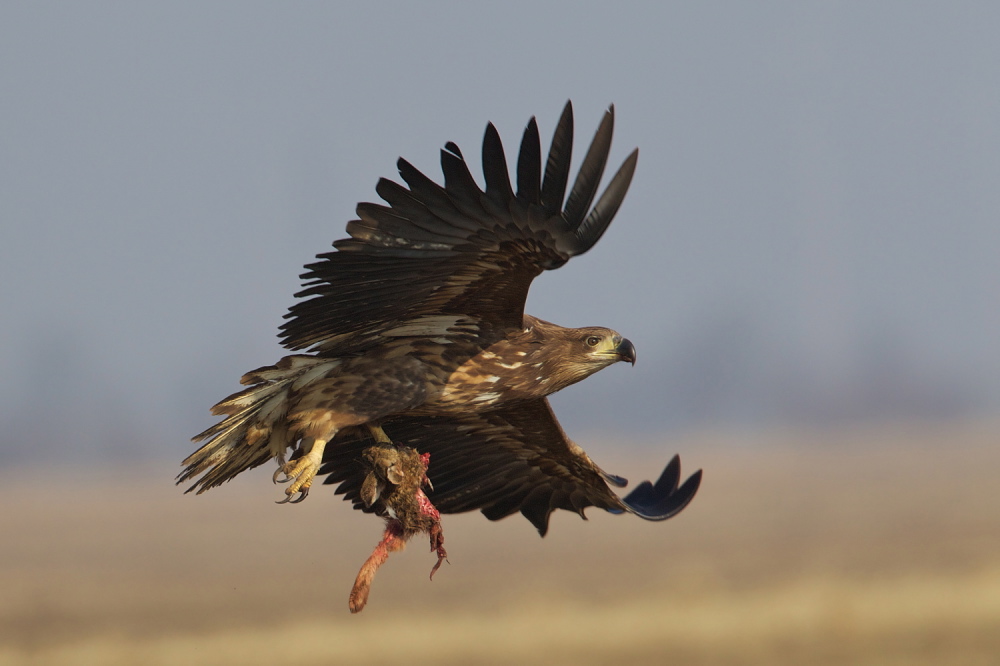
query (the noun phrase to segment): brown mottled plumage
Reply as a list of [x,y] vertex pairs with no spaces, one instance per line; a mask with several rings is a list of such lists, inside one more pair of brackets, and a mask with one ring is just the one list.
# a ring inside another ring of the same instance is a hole
[[[560,508],[582,513],[588,505],[659,521],[675,515],[691,500],[700,483],[700,470],[682,484],[676,455],[655,484],[646,481],[622,499],[607,484],[624,487],[625,479],[603,472],[560,428],[545,397],[617,361],[635,362],[635,346],[615,331],[602,327],[566,328],[526,315],[523,306],[534,277],[590,249],[605,231],[625,196],[636,164],[637,150],[630,154],[594,204],[612,141],[613,108],[606,112],[572,186],[568,188],[573,134],[572,107],[567,103],[556,129],[544,168],[537,126],[533,118],[525,129],[516,166],[516,190],[512,185],[498,132],[488,124],[483,145],[484,191],[477,185],[459,148],[450,142],[441,153],[444,186],[436,184],[403,159],[397,164],[405,186],[382,178],[375,189],[388,205],[359,203],[357,220],[347,223],[348,236],[306,269],[304,299],[292,306],[281,334],[285,347],[300,352],[248,373],[240,381],[248,387],[218,403],[212,413],[227,417],[195,438],[206,443],[188,458],[177,482],[195,480],[190,490],[205,491],[273,458],[279,464],[273,479],[287,483],[285,503],[305,500],[317,474],[325,474],[359,509],[388,517],[384,556],[407,536],[422,531],[441,535],[436,514],[480,509],[491,520],[521,511],[544,536],[552,510]],[[434,459],[426,474],[435,482],[425,495],[411,468],[408,484],[396,483],[384,456],[402,455],[399,469],[417,464],[403,445]]]

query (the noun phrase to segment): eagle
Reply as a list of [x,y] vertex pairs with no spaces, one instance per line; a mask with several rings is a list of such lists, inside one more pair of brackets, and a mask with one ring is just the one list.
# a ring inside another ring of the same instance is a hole
[[523,132],[512,185],[501,137],[492,122],[487,125],[481,149],[485,189],[480,189],[460,148],[448,141],[439,155],[445,184],[439,185],[401,157],[396,166],[404,184],[381,178],[375,189],[385,204],[360,203],[343,239],[305,268],[304,284],[278,335],[291,354],[242,376],[243,389],[213,406],[212,413],[225,418],[192,439],[203,446],[185,459],[176,483],[195,480],[187,491],[203,492],[271,460],[277,461],[273,481],[287,483],[283,504],[304,501],[318,476],[359,509],[386,519],[385,533],[356,579],[348,604],[353,613],[363,609],[376,569],[412,536],[426,532],[438,557],[431,576],[447,556],[439,515],[478,510],[493,521],[520,511],[544,537],[555,508],[583,514],[588,506],[659,522],[676,515],[691,501],[701,482],[701,469],[681,483],[679,456],[674,456],[656,482],[644,481],[623,498],[610,489],[626,487],[626,479],[603,470],[561,428],[546,397],[617,362],[636,363],[636,347],[619,333],[606,327],[565,328],[523,312],[532,279],[589,250],[601,238],[623,201],[637,164],[638,150],[633,149],[597,199],[612,140],[615,107],[608,108],[569,188],[574,126],[572,103],[566,102],[543,165],[538,126],[533,117]]

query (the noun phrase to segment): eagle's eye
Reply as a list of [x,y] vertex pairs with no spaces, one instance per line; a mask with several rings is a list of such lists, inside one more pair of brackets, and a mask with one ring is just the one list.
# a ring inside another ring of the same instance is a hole
[[599,336],[589,336],[586,340],[587,345],[591,347],[596,347],[600,343],[601,339]]

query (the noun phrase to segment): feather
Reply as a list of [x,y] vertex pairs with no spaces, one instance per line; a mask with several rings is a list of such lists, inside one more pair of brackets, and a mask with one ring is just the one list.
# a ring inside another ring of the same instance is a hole
[[576,231],[578,245],[574,254],[582,254],[591,248],[600,238],[616,214],[630,185],[636,165],[638,156],[638,149],[635,149],[622,165],[593,209]]
[[568,181],[572,154],[573,132],[573,112],[571,102],[567,101],[553,136],[546,165],[540,200],[542,206],[550,217],[560,215]]
[[509,178],[507,164],[501,139],[498,132],[493,124],[489,122],[485,132],[482,155],[482,162],[486,185],[486,196],[491,199],[498,205],[504,207],[514,196]]
[[521,142],[517,167],[518,199],[528,204],[540,204],[541,182],[541,152],[539,135],[536,120],[532,117],[526,127]]
[[612,105],[605,114],[585,157],[565,205],[564,216],[571,228],[576,229],[582,222],[597,191],[606,163],[610,149],[614,120],[614,110]]

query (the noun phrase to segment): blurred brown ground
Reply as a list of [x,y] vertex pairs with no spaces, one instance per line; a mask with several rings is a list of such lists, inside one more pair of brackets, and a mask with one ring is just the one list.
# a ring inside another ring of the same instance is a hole
[[782,432],[743,436],[703,434],[671,438],[630,456],[614,441],[588,441],[587,448],[605,468],[637,481],[659,472],[673,452],[680,452],[686,473],[705,468],[703,489],[683,514],[661,525],[591,510],[589,522],[560,511],[543,541],[519,515],[494,524],[477,514],[444,517],[450,562],[428,583],[433,560],[422,538],[392,557],[376,578],[369,607],[358,617],[347,613],[347,595],[358,568],[380,536],[381,521],[354,512],[328,487],[318,488],[302,505],[277,507],[269,469],[259,469],[203,496],[185,496],[172,485],[173,466],[72,472],[27,468],[0,471],[0,664],[533,664],[1000,664],[1000,423],[941,426],[916,425],[823,432]]

